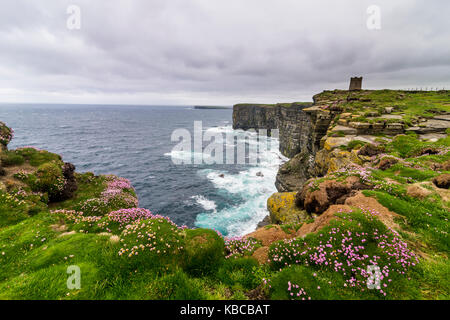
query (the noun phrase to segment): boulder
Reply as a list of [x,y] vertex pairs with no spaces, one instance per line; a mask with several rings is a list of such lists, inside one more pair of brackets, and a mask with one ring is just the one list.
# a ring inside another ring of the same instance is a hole
[[64,189],[62,190],[60,200],[64,200],[72,198],[74,193],[77,189],[77,182],[74,174],[75,172],[75,167],[73,164],[69,163],[64,163],[62,170],[62,171],[65,181]]
[[276,187],[279,192],[287,192],[296,191],[302,188],[305,182],[314,175],[314,156],[308,152],[303,152],[296,155],[290,160],[281,166],[277,174],[275,184]]
[[261,228],[270,224],[271,224],[271,220],[270,215],[267,215],[263,220],[258,223],[257,228]]
[[406,131],[409,131],[414,132],[418,134],[425,134],[434,133],[445,132],[449,127],[449,122],[445,120],[441,120],[431,119],[420,124],[420,126],[415,126],[407,129]]
[[438,188],[449,189],[450,185],[450,174],[446,173],[433,178],[433,182]]
[[358,155],[367,156],[371,157],[382,153],[384,152],[384,148],[382,147],[371,144],[366,144],[359,150]]
[[334,204],[343,204],[348,197],[352,196],[359,190],[371,189],[372,186],[362,183],[359,177],[355,176],[349,176],[343,181],[339,181],[332,179],[323,181],[315,188],[308,184],[296,196],[296,205],[301,208],[303,208],[309,213],[321,214]]
[[384,158],[382,159],[381,159],[378,165],[378,168],[384,171],[388,169],[398,162],[398,160],[393,158]]

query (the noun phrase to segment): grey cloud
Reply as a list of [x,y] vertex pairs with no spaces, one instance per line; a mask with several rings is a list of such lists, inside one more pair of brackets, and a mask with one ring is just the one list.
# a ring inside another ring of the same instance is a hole
[[[366,10],[372,1],[350,0],[344,1],[322,0],[311,2],[292,0],[277,1],[273,0],[160,0],[48,1],[4,0],[0,14],[0,96],[2,101],[51,102],[159,103],[178,104],[210,103],[227,104],[243,101],[270,102],[311,99],[312,95],[324,89],[345,88],[351,75],[364,75],[365,86],[373,88],[423,86],[450,86],[450,21],[445,13],[450,12],[450,3],[445,0],[422,1],[418,0],[376,1],[382,11],[382,30],[370,32],[366,27]],[[66,7],[72,3],[81,6],[82,30],[71,31],[66,28]]]

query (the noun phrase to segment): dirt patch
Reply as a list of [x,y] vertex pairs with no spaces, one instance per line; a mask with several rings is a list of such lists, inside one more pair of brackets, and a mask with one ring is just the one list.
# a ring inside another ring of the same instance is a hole
[[357,207],[363,209],[368,209],[376,212],[377,217],[388,227],[394,229],[398,229],[401,227],[396,223],[394,222],[394,218],[402,217],[396,213],[390,211],[385,207],[383,206],[374,198],[364,196],[360,191],[356,196],[349,198],[345,201],[345,204],[350,206]]
[[296,237],[304,237],[308,234],[317,232],[325,226],[328,225],[331,220],[335,218],[336,213],[344,212],[348,212],[352,210],[351,206],[345,205],[332,205],[322,214],[318,217],[311,223],[302,225],[302,227],[296,232]]
[[431,193],[432,195],[432,191],[428,190],[429,189],[424,188],[419,184],[421,183],[418,183],[408,186],[407,191],[407,195],[408,195],[415,198],[424,199],[430,195]]
[[15,173],[23,172],[27,174],[34,173],[36,170],[36,168],[27,163],[25,163],[19,166],[15,166],[3,167],[4,171],[4,175],[0,176],[0,182],[4,183],[4,184],[8,189],[12,189],[18,187],[26,187],[27,185],[23,182],[14,178]]
[[394,218],[402,216],[390,211],[379,203],[376,199],[364,196],[360,191],[354,196],[347,198],[344,205],[332,205],[321,215],[313,222],[309,224],[305,224],[296,232],[296,237],[304,237],[310,233],[315,233],[327,225],[332,219],[336,219],[336,213],[351,212],[354,208],[369,209],[373,212],[375,211],[378,218],[388,227],[394,229],[398,229],[400,228],[398,224],[394,222]]
[[245,236],[247,238],[253,238],[261,241],[263,246],[268,246],[272,243],[276,241],[286,239],[293,238],[295,235],[295,233],[289,234],[284,231],[283,231],[281,227],[277,225],[273,225],[269,227],[264,227],[257,230]]
[[244,294],[251,300],[268,300],[269,297],[267,295],[262,285],[261,285],[256,288]]
[[260,264],[263,264],[268,263],[268,258],[269,248],[268,246],[264,246],[255,250],[255,251],[252,255],[252,257],[256,259]]
[[371,157],[382,153],[383,151],[384,153],[384,148],[370,144],[366,144],[359,150],[358,155]]
[[51,226],[52,230],[56,232],[62,232],[66,230],[67,230],[67,226],[63,224],[54,224],[52,225]]

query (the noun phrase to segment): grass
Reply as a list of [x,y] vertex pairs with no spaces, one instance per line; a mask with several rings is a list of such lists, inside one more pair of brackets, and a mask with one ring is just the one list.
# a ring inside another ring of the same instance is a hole
[[6,152],[2,152],[0,159],[2,165],[7,167],[10,166],[15,166],[22,165],[25,161],[24,157],[23,157],[19,154],[13,151],[4,151]]

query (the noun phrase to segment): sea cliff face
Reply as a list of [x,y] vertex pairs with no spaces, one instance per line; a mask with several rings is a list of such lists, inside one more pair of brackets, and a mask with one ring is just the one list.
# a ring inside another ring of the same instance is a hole
[[[274,255],[278,260],[279,245],[292,244],[292,238],[303,239],[317,233],[319,238],[334,227],[337,219],[343,219],[343,213],[354,215],[352,219],[361,213],[371,215],[386,228],[400,232],[412,229],[417,240],[413,246],[419,246],[430,241],[426,236],[434,237],[435,249],[423,249],[429,253],[422,254],[421,249],[416,251],[417,255],[441,254],[445,244],[439,240],[439,233],[448,227],[450,172],[450,91],[426,92],[386,90],[372,91],[368,90],[350,91],[337,90],[323,92],[314,96],[312,106],[297,108],[289,108],[285,105],[265,106],[255,106],[251,109],[246,109],[245,105],[237,105],[234,112],[235,126],[242,128],[268,126],[266,109],[270,109],[270,125],[280,129],[280,150],[291,159],[280,167],[275,182],[278,191],[268,199],[269,222],[289,231],[284,233],[277,228],[260,228],[247,237],[262,240],[263,245],[253,256],[262,262]],[[436,224],[436,232],[433,236],[419,226],[424,219],[432,218],[436,214],[440,216],[434,222],[428,221],[427,225]],[[397,221],[405,221],[403,226]],[[246,117],[238,118],[242,113]]]
[[310,103],[293,103],[289,104],[264,105],[262,104],[238,104],[233,107],[233,128],[246,130],[253,129],[257,130],[262,129],[266,129],[269,131],[275,129],[279,129],[280,150],[282,154],[288,157],[293,157],[302,150],[308,150],[313,151],[314,147],[312,138],[314,129],[314,115],[304,110],[312,106]]

